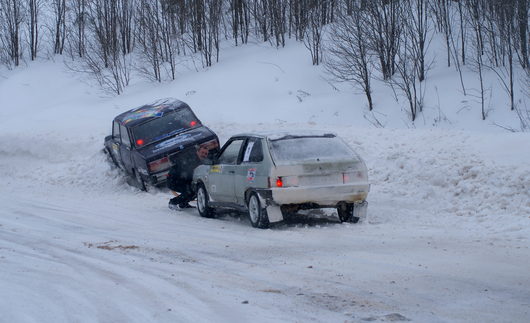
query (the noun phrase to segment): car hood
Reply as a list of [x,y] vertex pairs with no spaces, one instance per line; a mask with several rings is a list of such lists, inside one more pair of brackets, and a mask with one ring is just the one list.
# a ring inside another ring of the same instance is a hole
[[167,155],[186,148],[209,139],[211,139],[216,136],[208,127],[201,126],[165,139],[148,145],[138,150],[139,153],[144,156],[145,159],[149,159],[156,156],[163,155]]

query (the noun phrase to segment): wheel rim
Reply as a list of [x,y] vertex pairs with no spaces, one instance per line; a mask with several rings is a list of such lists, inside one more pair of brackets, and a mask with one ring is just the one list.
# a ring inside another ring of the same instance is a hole
[[259,211],[260,213],[259,206],[259,202],[256,197],[255,195],[252,195],[250,199],[248,207],[249,209],[249,214],[250,218],[253,223],[257,223],[259,218]]
[[200,187],[198,192],[197,195],[197,201],[199,212],[203,213],[206,208],[206,194],[204,190],[204,188]]

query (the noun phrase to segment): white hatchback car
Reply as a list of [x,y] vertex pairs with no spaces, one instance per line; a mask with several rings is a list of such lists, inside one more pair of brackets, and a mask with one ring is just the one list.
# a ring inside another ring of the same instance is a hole
[[196,168],[194,172],[193,184],[197,192],[197,208],[202,217],[213,217],[215,208],[232,208],[248,213],[252,226],[265,229],[271,223],[282,221],[284,217],[303,209],[325,208],[336,207],[339,218],[342,222],[357,222],[366,215],[367,207],[366,199],[370,188],[366,165],[359,155],[341,139],[334,134],[326,133],[305,132],[268,134],[264,133],[240,134],[231,137],[215,158]]

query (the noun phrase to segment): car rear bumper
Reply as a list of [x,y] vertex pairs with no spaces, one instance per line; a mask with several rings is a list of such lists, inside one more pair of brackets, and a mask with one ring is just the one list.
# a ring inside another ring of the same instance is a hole
[[149,181],[152,185],[156,185],[157,186],[166,183],[169,171],[169,169],[158,173],[149,175]]
[[340,202],[357,203],[365,201],[371,185],[367,183],[357,184],[347,184],[335,186],[322,186],[300,187],[293,187],[271,188],[272,198],[273,202],[279,205],[290,204],[308,204],[313,203],[322,206],[335,206]]

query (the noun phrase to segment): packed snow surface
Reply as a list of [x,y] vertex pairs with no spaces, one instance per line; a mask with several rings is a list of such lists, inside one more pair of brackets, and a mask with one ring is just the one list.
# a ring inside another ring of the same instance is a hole
[[[109,97],[63,70],[61,63],[38,62],[14,71],[2,71],[0,86],[0,322],[349,322],[382,321],[444,322],[528,322],[530,310],[530,134],[506,132],[494,125],[460,121],[470,115],[446,114],[454,122],[443,127],[399,127],[375,128],[362,117],[362,102],[351,108],[352,95],[334,90],[309,63],[296,58],[306,54],[302,45],[278,51],[250,46],[228,52],[225,62],[206,71],[186,72],[179,81],[157,85],[139,82],[121,97]],[[166,208],[170,194],[162,189],[143,193],[128,185],[123,174],[109,165],[101,149],[114,115],[168,95],[187,101],[204,123],[213,129],[223,143],[234,133],[259,131],[274,132],[301,130],[335,132],[362,156],[368,167],[371,186],[367,219],[361,224],[340,224],[333,209],[315,211],[267,230],[253,229],[245,215],[224,213],[215,219],[200,218],[195,209],[176,212]],[[379,106],[390,116],[392,109]]]

